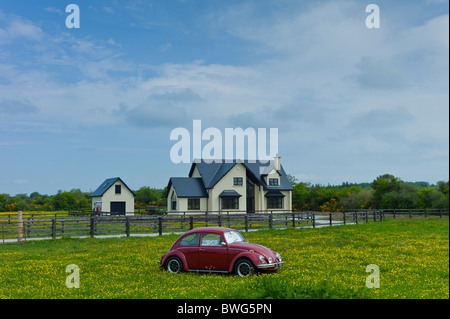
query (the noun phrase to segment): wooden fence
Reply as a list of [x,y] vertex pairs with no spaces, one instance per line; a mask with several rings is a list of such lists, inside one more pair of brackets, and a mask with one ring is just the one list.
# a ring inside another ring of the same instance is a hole
[[[55,216],[51,217],[27,216],[23,217],[23,240],[35,238],[56,238],[64,236],[71,236],[75,237],[84,236],[136,236],[153,234],[160,235],[164,233],[183,232],[194,228],[215,226],[232,228],[247,231],[259,229],[272,229],[294,227],[317,227],[363,223],[373,221],[381,221],[386,218],[448,217],[448,210],[361,210],[336,213],[310,212],[301,211],[297,212],[238,214],[229,213],[225,214],[198,213],[190,215],[185,214],[154,216],[101,216],[79,217]],[[9,215],[0,217],[0,229],[3,241],[11,241],[18,237],[18,218],[13,218]]]

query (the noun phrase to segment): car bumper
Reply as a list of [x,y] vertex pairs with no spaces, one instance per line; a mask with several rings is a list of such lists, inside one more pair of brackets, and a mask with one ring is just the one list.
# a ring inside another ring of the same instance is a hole
[[277,269],[283,266],[284,264],[285,263],[281,261],[281,262],[266,264],[261,264],[256,267],[259,269],[264,269],[273,268]]

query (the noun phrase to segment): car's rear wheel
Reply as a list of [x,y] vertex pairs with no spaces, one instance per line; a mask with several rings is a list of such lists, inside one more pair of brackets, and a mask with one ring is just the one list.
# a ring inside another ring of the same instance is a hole
[[166,265],[166,270],[173,273],[180,273],[183,269],[183,265],[181,260],[177,257],[171,257],[167,260]]
[[246,277],[254,274],[255,272],[255,268],[253,264],[250,260],[246,259],[241,259],[239,260],[238,260],[235,266],[235,272],[238,276],[242,277]]

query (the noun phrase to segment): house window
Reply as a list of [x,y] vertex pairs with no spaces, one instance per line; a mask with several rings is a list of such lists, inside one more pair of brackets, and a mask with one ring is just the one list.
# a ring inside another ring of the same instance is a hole
[[243,185],[243,178],[241,177],[234,177],[234,185],[241,186]]
[[222,199],[222,209],[239,209],[239,197],[225,197],[223,198]]
[[200,210],[200,199],[198,198],[189,198],[188,201],[188,210]]
[[121,194],[121,185],[115,185],[115,194]]
[[268,197],[267,200],[267,208],[270,209],[282,209],[283,207],[283,198],[281,197]]
[[278,179],[279,178],[269,178],[269,186],[279,186]]

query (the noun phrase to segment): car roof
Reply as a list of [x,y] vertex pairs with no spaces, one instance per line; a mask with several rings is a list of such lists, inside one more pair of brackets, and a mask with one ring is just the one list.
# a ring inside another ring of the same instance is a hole
[[210,233],[223,234],[224,232],[231,231],[235,231],[235,229],[223,227],[203,227],[199,228],[195,228],[185,233],[185,234],[198,233]]

